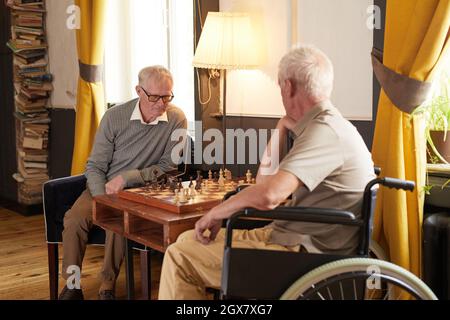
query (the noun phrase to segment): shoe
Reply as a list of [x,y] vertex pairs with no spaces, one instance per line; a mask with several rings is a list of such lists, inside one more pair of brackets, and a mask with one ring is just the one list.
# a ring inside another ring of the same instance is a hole
[[58,298],[60,300],[84,300],[84,298],[83,293],[81,289],[68,289],[66,285],[61,292]]
[[98,297],[99,300],[115,300],[115,294],[113,290],[104,290],[99,292]]

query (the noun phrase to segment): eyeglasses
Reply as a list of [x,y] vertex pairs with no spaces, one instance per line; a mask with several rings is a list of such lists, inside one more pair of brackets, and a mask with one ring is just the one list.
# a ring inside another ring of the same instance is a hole
[[147,93],[147,92],[141,85],[141,89],[143,90],[147,97],[149,101],[155,103],[160,99],[164,102],[162,103],[167,103],[172,101],[174,97],[173,93],[170,95],[166,95],[162,96],[158,95],[154,95]]

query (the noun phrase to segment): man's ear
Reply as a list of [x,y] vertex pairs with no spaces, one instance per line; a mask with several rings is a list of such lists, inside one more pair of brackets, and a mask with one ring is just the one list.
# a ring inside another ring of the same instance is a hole
[[137,85],[135,88],[137,94],[139,97],[141,89],[140,86]]
[[292,80],[288,79],[287,78],[284,82],[286,93],[288,97],[292,97],[294,96],[296,92],[296,88]]

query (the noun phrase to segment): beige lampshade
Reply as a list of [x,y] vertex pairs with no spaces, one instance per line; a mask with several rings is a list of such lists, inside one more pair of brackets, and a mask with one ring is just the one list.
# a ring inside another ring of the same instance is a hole
[[249,15],[245,13],[227,12],[209,12],[204,25],[193,61],[193,66],[198,68],[219,69],[244,69],[255,68],[259,63],[259,59],[251,22]]

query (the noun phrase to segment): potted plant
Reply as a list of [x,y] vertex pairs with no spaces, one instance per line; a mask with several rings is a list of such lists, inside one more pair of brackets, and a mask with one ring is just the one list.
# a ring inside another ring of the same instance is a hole
[[450,137],[449,133],[450,115],[450,101],[448,95],[441,95],[433,98],[427,107],[426,118],[427,128],[426,132],[427,136],[428,148],[429,162],[434,163],[444,163],[448,164],[450,161]]
[[415,111],[415,112],[423,114],[426,125],[426,129],[425,133],[427,138],[428,146],[427,150],[428,158],[428,162],[433,164],[440,163],[449,164],[450,160],[450,94],[450,73],[448,70],[444,70],[436,83],[434,85],[432,97]]
[[[415,111],[423,115],[426,124],[425,133],[427,140],[427,154],[428,158],[427,175],[427,184],[424,188],[428,203],[438,206],[447,206],[450,199],[448,192],[450,191],[449,187],[450,181],[448,178],[450,172],[450,96],[450,73],[446,68],[435,84],[432,97]],[[441,188],[433,189],[438,186]]]

